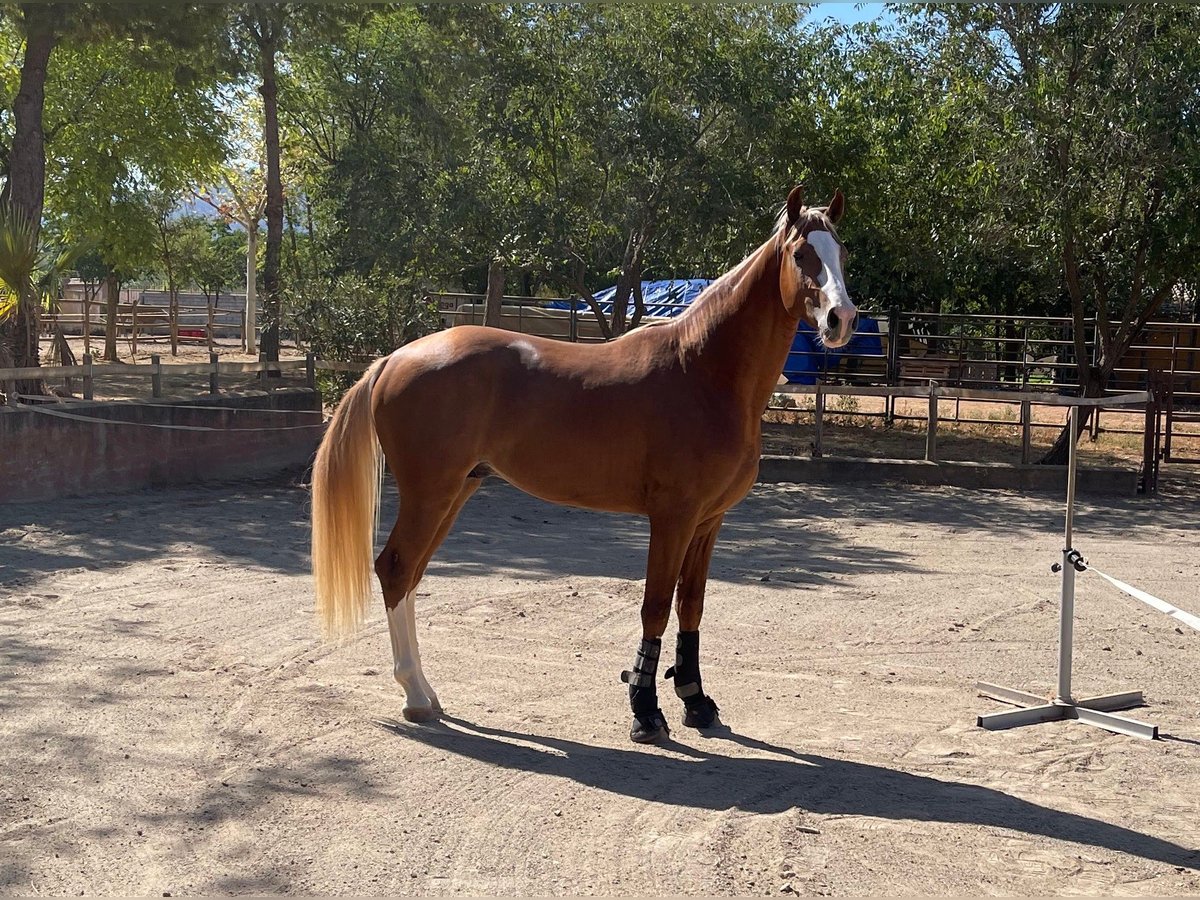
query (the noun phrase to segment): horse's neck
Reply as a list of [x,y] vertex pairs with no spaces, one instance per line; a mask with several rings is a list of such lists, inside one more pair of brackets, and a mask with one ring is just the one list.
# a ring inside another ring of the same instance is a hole
[[777,384],[796,332],[798,320],[784,309],[779,293],[779,266],[773,238],[736,269],[711,288],[709,296],[697,300],[687,315],[678,319],[680,348],[688,364],[708,373],[721,388],[729,391],[751,415],[760,416]]

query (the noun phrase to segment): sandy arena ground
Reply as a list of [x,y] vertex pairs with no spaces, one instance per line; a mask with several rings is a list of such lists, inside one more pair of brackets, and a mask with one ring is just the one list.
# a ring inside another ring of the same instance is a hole
[[[0,889],[7,893],[248,893],[1183,894],[1200,893],[1200,636],[1083,575],[1078,604],[1076,684],[1082,694],[1143,687],[1150,707],[1132,714],[1159,723],[1167,739],[1150,744],[1069,722],[996,733],[975,728],[975,713],[1003,708],[973,693],[977,677],[1049,693],[1055,678],[1058,581],[1049,569],[1061,545],[1061,500],[1008,493],[886,487],[760,487],[730,515],[715,559],[702,647],[706,687],[721,705],[725,726],[706,735],[680,727],[681,709],[666,682],[662,695],[676,742],[651,748],[629,744],[625,688],[617,680],[636,648],[646,530],[641,520],[552,507],[491,482],[473,499],[422,587],[418,612],[426,671],[448,709],[444,722],[420,727],[402,722],[381,606],[362,637],[342,647],[322,646],[313,629],[304,489],[278,480],[0,508]],[[1101,568],[1194,611],[1200,608],[1200,507],[1193,492],[1083,506],[1077,543]]]

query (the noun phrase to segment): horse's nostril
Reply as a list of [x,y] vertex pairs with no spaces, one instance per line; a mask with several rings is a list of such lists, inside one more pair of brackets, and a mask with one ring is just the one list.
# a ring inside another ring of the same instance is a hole
[[849,332],[853,333],[858,330],[860,319],[859,313],[856,311],[850,324]]
[[827,320],[828,322],[828,326],[831,332],[835,332],[838,330],[839,322],[838,314],[835,309],[831,309],[828,314]]

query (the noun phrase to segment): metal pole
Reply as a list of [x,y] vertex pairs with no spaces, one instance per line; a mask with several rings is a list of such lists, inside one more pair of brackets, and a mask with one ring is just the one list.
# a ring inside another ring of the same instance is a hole
[[1072,549],[1074,507],[1076,483],[1076,452],[1078,406],[1071,406],[1069,414],[1069,458],[1067,474],[1067,496],[1062,565],[1062,588],[1060,618],[1060,644],[1057,701],[1071,703],[1071,679],[1075,569],[1069,556]]
[[927,443],[925,460],[931,462],[937,462],[938,398],[938,383],[935,379],[929,382],[929,395],[927,425]]
[[1031,440],[1032,418],[1032,409],[1030,400],[1022,400],[1020,406],[1020,410],[1022,433],[1022,444],[1021,461],[1023,465],[1027,465],[1031,463],[1032,449]]
[[824,384],[822,380],[817,380],[814,408],[814,437],[812,453],[814,458],[820,458],[823,454],[823,423],[825,404]]

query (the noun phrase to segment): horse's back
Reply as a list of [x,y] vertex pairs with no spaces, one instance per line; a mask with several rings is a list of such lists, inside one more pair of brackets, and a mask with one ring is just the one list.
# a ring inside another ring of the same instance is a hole
[[[680,457],[712,447],[713,433],[697,420],[697,405],[687,393],[696,386],[684,380],[664,329],[634,333],[608,344],[574,344],[478,326],[459,326],[421,339],[395,352],[381,372],[373,399],[378,433],[390,460],[412,467],[412,478],[426,478],[432,466],[456,472],[486,461],[511,482],[529,492],[552,501],[624,511],[645,511],[645,472],[671,457],[682,478],[688,467]],[[703,478],[700,468],[685,475],[690,482]]]

